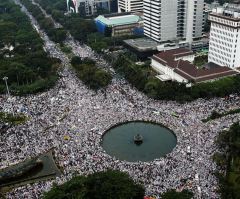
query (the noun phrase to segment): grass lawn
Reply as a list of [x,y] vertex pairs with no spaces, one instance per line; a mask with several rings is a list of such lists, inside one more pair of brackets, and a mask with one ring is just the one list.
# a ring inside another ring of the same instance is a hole
[[8,123],[12,125],[17,125],[25,123],[27,121],[27,117],[23,114],[18,114],[12,115],[14,114],[4,112],[0,112],[0,122],[4,123]]

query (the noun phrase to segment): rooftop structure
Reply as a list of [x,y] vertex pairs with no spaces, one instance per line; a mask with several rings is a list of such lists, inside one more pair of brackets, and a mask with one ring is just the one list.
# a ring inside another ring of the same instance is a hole
[[124,40],[124,44],[125,43],[135,49],[141,52],[143,52],[151,50],[157,50],[157,45],[158,47],[159,43],[149,38],[140,38],[136,39],[132,39]]
[[159,43],[149,38],[145,37],[143,38],[132,39],[124,40],[124,45],[125,43],[126,48],[136,55],[140,60],[145,60],[147,59],[155,53],[157,53],[158,52],[157,47],[159,44]]
[[138,32],[143,32],[143,21],[141,17],[135,14],[129,13],[119,13],[121,14],[116,13],[118,14],[111,14],[103,15],[99,15],[95,20],[97,27],[98,31],[106,35],[107,34],[111,34],[108,36],[114,36],[131,35]]
[[139,16],[132,14],[125,14],[123,15],[100,15],[94,20],[98,20],[105,24],[105,25],[110,26],[127,25],[125,24],[137,23],[142,20],[141,19]]
[[227,6],[227,5],[223,7],[218,7],[213,9],[211,13],[212,16],[221,16],[223,18],[230,19],[234,21],[240,20],[240,5],[239,7]]
[[208,11],[213,11],[211,10],[220,6],[220,5],[218,1],[215,1],[209,4],[206,4],[206,8],[205,6],[206,10],[204,11],[210,12]]
[[154,70],[159,73],[158,78],[164,81],[169,80],[181,82],[186,83],[198,83],[208,81],[210,81],[224,77],[238,74],[239,73],[227,67],[222,67],[218,65],[211,63],[206,64],[203,68],[198,68],[194,65],[192,63],[194,59],[194,54],[191,50],[183,48],[179,48],[172,50],[166,51],[152,56],[151,61],[151,65]]

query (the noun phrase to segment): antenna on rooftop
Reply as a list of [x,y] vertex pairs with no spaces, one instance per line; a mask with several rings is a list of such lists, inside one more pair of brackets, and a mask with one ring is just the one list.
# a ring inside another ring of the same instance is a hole
[[177,63],[176,70],[178,67],[181,59],[179,59]]

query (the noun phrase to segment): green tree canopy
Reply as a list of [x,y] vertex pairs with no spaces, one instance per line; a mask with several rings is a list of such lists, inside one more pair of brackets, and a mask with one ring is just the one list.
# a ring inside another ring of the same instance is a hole
[[221,194],[221,198],[224,199],[239,199],[240,197],[240,162],[240,124],[238,123],[234,123],[228,131],[224,131],[220,133],[216,142],[221,150],[223,152],[219,153],[216,153],[213,158],[214,158],[220,169],[216,174],[218,178],[219,182],[219,191]]
[[144,199],[144,189],[142,185],[137,184],[130,178],[128,174],[117,171],[109,170],[105,172],[98,172],[90,175],[86,177],[82,176],[75,177],[62,185],[58,186],[54,186],[49,192],[45,193],[43,199],[65,199],[69,198],[74,199]]
[[106,71],[101,70],[97,70],[94,75],[94,78],[96,82],[96,85],[93,87],[97,88],[106,87],[108,85],[112,78],[110,74],[105,72]]
[[15,32],[17,29],[17,25],[13,22],[7,22],[9,21],[4,22],[0,21],[0,38],[2,38],[2,41],[7,44],[9,43],[13,43],[14,42],[14,38]]
[[82,64],[82,62],[81,57],[77,56],[73,56],[71,60],[71,64],[74,66],[81,64]]
[[183,190],[182,192],[178,192],[175,190],[170,190],[168,191],[160,196],[162,197],[160,198],[165,199],[189,199],[193,198],[193,193],[191,191],[187,190]]
[[[28,17],[20,9],[20,7],[15,4],[10,0],[0,1],[0,72],[0,93],[6,92],[4,81],[2,81],[3,76],[8,76],[8,83],[11,94],[25,94],[39,92],[52,86],[57,79],[56,70],[59,64],[57,60],[49,57],[47,53],[43,49],[43,42],[38,33],[33,28]],[[50,18],[44,20],[41,11],[35,7],[29,5],[34,12],[42,20],[40,21],[48,27],[52,26],[52,22]],[[63,37],[59,32],[58,37]],[[28,0],[24,0],[24,2],[28,2]]]

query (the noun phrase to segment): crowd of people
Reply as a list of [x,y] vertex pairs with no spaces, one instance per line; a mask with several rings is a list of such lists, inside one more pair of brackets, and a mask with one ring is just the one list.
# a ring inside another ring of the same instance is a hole
[[[182,104],[171,101],[157,101],[149,98],[130,86],[125,80],[114,77],[112,83],[103,91],[96,92],[88,89],[75,75],[69,66],[69,59],[58,47],[55,43],[51,42],[43,31],[39,29],[37,23],[23,6],[23,11],[27,13],[45,42],[45,47],[52,57],[60,58],[64,67],[59,73],[61,77],[55,87],[44,93],[22,97],[11,97],[10,102],[4,94],[0,99],[1,111],[12,112],[23,112],[28,118],[25,124],[12,127],[0,136],[0,169],[23,161],[27,158],[34,157],[53,148],[58,163],[64,170],[61,176],[53,180],[37,182],[33,184],[19,187],[7,193],[7,198],[15,199],[38,198],[45,192],[51,189],[53,183],[61,184],[70,179],[76,172],[80,175],[86,175],[91,173],[108,169],[115,169],[126,172],[137,182],[144,184],[146,191],[146,195],[158,197],[169,189],[191,189],[197,198],[220,198],[217,192],[218,183],[214,173],[216,166],[211,157],[217,150],[214,142],[219,132],[240,119],[240,114],[229,115],[206,123],[201,122],[210,115],[213,110],[226,111],[240,106],[239,96],[234,95],[229,99],[217,98],[209,100],[200,99],[193,102]],[[177,137],[177,144],[171,153],[150,162],[132,162],[122,161],[107,154],[101,146],[102,134],[112,126],[120,123],[135,120],[151,121],[160,123],[174,131]],[[94,58],[97,62],[107,67],[107,63],[98,56],[87,46],[81,45],[70,36],[67,41],[77,56]],[[66,135],[70,139],[63,139]]]

